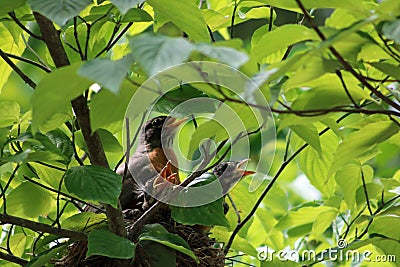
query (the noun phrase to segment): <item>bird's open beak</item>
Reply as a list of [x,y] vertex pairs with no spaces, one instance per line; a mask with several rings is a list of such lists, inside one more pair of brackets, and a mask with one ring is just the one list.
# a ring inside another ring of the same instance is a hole
[[243,172],[243,176],[251,175],[255,173],[254,171],[250,171],[242,169],[241,168],[244,164],[248,162],[251,159],[245,159],[241,161],[239,161],[236,165],[236,167],[238,170]]
[[167,122],[166,123],[166,127],[169,128],[174,129],[181,125],[182,124],[187,121],[187,118],[180,119],[172,118],[173,117],[169,118]]

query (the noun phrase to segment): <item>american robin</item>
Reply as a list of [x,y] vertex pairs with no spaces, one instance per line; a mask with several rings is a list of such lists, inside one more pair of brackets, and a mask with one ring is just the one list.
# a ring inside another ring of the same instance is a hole
[[[248,161],[248,159],[240,161],[228,161],[220,163],[214,167],[213,172],[214,176],[219,179],[220,186],[222,190],[216,190],[215,193],[220,194],[220,196],[227,194],[242,178],[248,175],[254,174],[255,172],[242,169],[241,167]],[[210,178],[209,174],[206,173],[196,178],[190,185],[196,186],[196,184]],[[211,226],[201,225],[195,225],[195,228],[200,231],[205,233],[210,231]],[[222,201],[224,214],[228,213],[229,207],[225,200],[225,196],[223,203]],[[209,197],[213,199],[217,196],[211,192],[209,192],[210,196]],[[205,212],[208,210],[202,210],[200,207],[199,212]],[[191,209],[195,209],[198,207],[192,207]]]
[[242,167],[245,163],[249,161],[249,159],[243,159],[245,160],[237,161],[230,161],[222,162],[214,167],[213,172],[213,173],[220,181],[223,191],[223,195],[227,194],[230,190],[232,188],[236,185],[236,183],[240,181],[241,178],[245,176],[254,174],[256,172],[242,169]]
[[157,187],[161,186],[160,177],[174,184],[179,184],[180,182],[177,164],[177,159],[172,149],[172,144],[179,125],[187,120],[183,119],[178,120],[168,116],[160,116],[147,121],[143,126],[139,135],[139,144],[134,154],[129,158],[128,167],[129,170],[125,170],[125,164],[121,164],[117,170],[118,175],[124,176],[122,191],[119,198],[123,210],[128,209],[136,209],[143,210],[148,207],[148,196],[145,190],[155,190],[153,193],[157,192]]

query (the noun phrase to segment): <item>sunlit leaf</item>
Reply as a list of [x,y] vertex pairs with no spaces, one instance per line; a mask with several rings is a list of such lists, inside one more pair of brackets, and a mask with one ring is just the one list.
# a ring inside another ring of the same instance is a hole
[[80,67],[80,63],[58,69],[43,78],[39,83],[32,97],[32,129],[37,130],[39,126],[47,121],[55,113],[69,113],[71,109],[71,105],[70,102],[84,92],[90,86],[92,82],[86,79],[81,77],[76,73],[78,68]]
[[168,0],[147,0],[146,2],[154,8],[156,12],[160,12],[164,16],[166,17],[186,33],[189,37],[195,41],[209,41],[209,36],[206,23],[205,22],[198,6],[192,1]]

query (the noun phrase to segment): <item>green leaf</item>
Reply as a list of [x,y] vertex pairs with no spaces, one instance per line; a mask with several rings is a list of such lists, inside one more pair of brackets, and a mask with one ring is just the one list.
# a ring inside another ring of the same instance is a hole
[[122,14],[128,13],[127,12],[131,9],[132,9],[138,5],[144,2],[144,0],[110,0],[110,2],[114,4]]
[[284,216],[279,220],[275,227],[278,229],[282,230],[312,223],[314,223],[319,216],[326,213],[326,216],[330,217],[329,213],[325,212],[336,212],[338,211],[334,208],[326,206],[318,206],[316,207],[303,207],[297,210],[290,211]]
[[73,146],[72,142],[68,136],[64,132],[59,129],[57,129],[47,133],[44,135],[40,133],[35,133],[35,139],[39,141],[43,146],[45,150],[47,150],[64,158],[63,162],[66,164],[69,164],[72,158],[74,152],[73,150]]
[[[366,15],[371,14],[369,10],[376,6],[376,4],[369,1],[357,1],[357,2],[342,0],[317,0],[319,1],[311,0],[303,0],[302,3],[306,9],[321,8],[337,8],[348,9],[360,13],[364,12]],[[296,1],[288,0],[259,0],[259,2],[265,3],[275,7],[296,11],[302,13],[297,4]]]
[[328,172],[327,177],[328,178],[341,167],[353,161],[362,156],[366,153],[370,151],[379,144],[383,142],[399,131],[399,127],[395,123],[391,121],[382,121],[380,122],[370,123],[363,127],[357,131],[348,135],[347,138],[340,143],[335,153],[333,158],[332,163]]
[[51,20],[55,22],[60,26],[63,26],[67,21],[75,16],[79,15],[80,12],[93,2],[90,0],[71,0],[67,1],[61,0],[28,0],[28,2],[31,6],[32,10],[42,14]]
[[326,211],[320,212],[313,223],[312,229],[312,233],[316,235],[317,236],[322,236],[326,229],[331,226],[335,219],[339,211],[335,210],[328,210]]
[[[296,110],[325,109],[350,103],[352,103],[342,86],[338,77],[334,74],[326,74],[316,79],[303,83],[302,86],[306,87],[310,87],[310,89],[304,91],[293,101],[292,108]],[[358,101],[366,99],[371,99],[367,92],[360,88],[357,81],[353,76],[347,75],[343,75],[343,78],[347,86],[349,92],[354,100]],[[285,87],[286,90],[290,89]]]
[[132,259],[135,255],[135,244],[129,240],[120,236],[114,234],[106,230],[94,230],[89,233],[88,238],[88,250],[86,255],[86,259],[87,258],[93,255],[97,255],[104,256],[112,258],[125,259]]
[[[33,167],[40,179],[44,181],[45,183],[53,188],[58,190],[59,184],[62,177],[64,173],[63,171],[59,170],[39,164],[39,163],[32,162],[29,164]],[[52,163],[55,165],[61,165],[58,167],[63,167],[61,163]]]
[[[133,56],[140,64],[150,77],[160,71],[183,62],[187,60],[194,48],[185,38],[172,38],[165,36],[146,33],[130,38],[130,44]],[[175,49],[179,46],[179,50]]]
[[0,0],[0,16],[2,16],[18,8],[19,7],[23,6],[25,4],[26,0],[12,0],[14,1],[6,0]]
[[[301,25],[291,24],[287,24],[289,25],[284,25],[274,30],[263,35],[253,48],[251,53],[257,61],[261,61],[265,57],[275,52],[285,48],[296,43],[308,40],[319,40],[318,35],[311,29]],[[279,39],[279,42],[275,41]]]
[[200,225],[213,226],[218,225],[222,226],[229,227],[229,223],[224,215],[223,200],[222,198],[220,199],[205,205],[194,207],[182,207],[170,206],[172,214],[170,215],[178,222],[187,225],[193,225],[197,224]]
[[[378,238],[371,243],[376,247],[381,251],[382,251],[382,256],[380,257],[381,261],[382,259],[386,259],[389,264],[393,263],[394,264],[390,266],[396,266],[400,257],[400,245],[398,241],[396,240],[392,240],[385,238]],[[372,258],[371,256],[370,258],[374,259],[374,256],[377,256],[373,254]],[[376,264],[375,262],[372,263]]]
[[69,113],[71,109],[70,101],[82,94],[92,83],[92,82],[77,75],[77,70],[80,66],[80,63],[58,69],[44,77],[39,83],[32,97],[32,130],[36,131],[40,125],[44,123],[54,115],[54,113]]
[[[18,42],[15,42],[13,35],[7,28],[3,23],[0,23],[0,49],[5,52],[18,56],[22,55],[22,54],[26,47],[21,37]],[[9,77],[12,72],[12,68],[2,59],[0,62],[0,94],[1,90],[6,83]],[[19,29],[14,31],[14,34],[19,34],[23,33]],[[14,3],[15,1],[2,0],[5,2],[10,3]]]
[[333,73],[341,67],[336,61],[327,59],[323,57],[319,56],[310,56],[308,60],[304,62],[305,63],[298,67],[296,73],[290,77],[290,78],[285,84],[285,88],[287,89],[289,88],[302,87],[309,81],[316,79],[327,73]]
[[368,63],[377,69],[390,76],[396,79],[400,79],[400,71],[397,65],[395,65],[385,62],[370,62],[372,63]]
[[[207,95],[188,84],[184,84],[179,88],[168,92],[161,97],[156,103],[153,108],[153,110],[158,112],[172,115],[174,117],[185,117],[192,112],[193,114],[200,113],[213,113],[216,109],[214,104],[207,100]],[[193,104],[188,105],[184,105],[178,106],[184,102],[195,98],[202,98],[207,101],[200,101],[198,102],[194,101]]]
[[114,61],[107,59],[102,59],[98,58],[87,62],[78,70],[78,74],[81,76],[92,80],[103,86],[115,94],[118,94],[123,81],[127,76],[133,61],[130,56],[126,56],[120,60]]
[[162,225],[158,224],[152,224],[148,225],[144,225],[142,233],[139,237],[139,242],[144,241],[151,241],[156,242],[176,250],[184,254],[189,256],[194,259],[198,263],[200,263],[198,259],[190,248],[189,246],[183,238],[175,234],[169,233]]
[[34,184],[28,182],[24,182],[16,188],[10,192],[10,193],[7,197],[6,207],[7,211],[10,215],[17,216],[29,219],[34,219],[41,215],[46,216],[52,209],[55,205],[55,201],[52,195],[49,191],[42,188]]
[[232,48],[219,46],[215,46],[207,44],[196,44],[195,46],[198,51],[203,54],[211,58],[218,60],[219,62],[227,64],[235,68],[238,68],[248,61],[248,56],[244,53],[238,51]]
[[102,203],[109,204],[116,208],[118,207],[118,198],[120,194],[122,186],[122,177],[110,170],[99,166],[89,165],[91,166],[80,166],[74,167],[68,170],[65,175],[65,184],[68,191],[85,200],[90,201],[97,201]]
[[146,252],[148,257],[149,257],[149,263],[151,267],[176,267],[177,263],[176,262],[176,252],[167,247],[158,243],[148,241],[148,242],[145,241],[141,243],[141,245]]
[[[222,226],[229,227],[229,223],[226,218],[224,212],[223,204],[224,202],[223,198],[220,198],[210,203],[205,205],[193,207],[170,206],[171,211],[171,215],[174,219],[176,221],[183,224],[192,225],[198,224],[199,225],[211,226],[218,225]],[[203,186],[209,184],[217,179],[215,175],[206,173],[195,179],[195,180],[187,186],[189,187],[196,187]],[[202,196],[202,198],[213,199],[222,194],[222,188],[215,185],[212,190],[208,191],[209,196]],[[182,191],[182,194],[178,196],[183,203],[187,203],[186,199],[192,195],[185,195],[184,191]]]
[[394,231],[392,230],[397,229],[400,223],[400,216],[392,215],[386,215],[384,216],[377,216],[373,221],[368,230],[369,235],[370,234],[378,234],[391,238],[395,240],[399,240],[400,238],[400,232],[398,231]]
[[62,252],[67,246],[67,244],[62,244],[53,247],[43,252],[42,252],[31,260],[30,261],[27,265],[24,266],[29,267],[39,267],[46,266],[46,264],[50,262],[52,259],[56,257],[58,253]]
[[299,264],[299,263],[284,259],[286,260],[282,261],[282,260],[275,257],[271,260],[261,261],[260,266],[261,267],[298,267],[303,266]]
[[[125,79],[121,87],[118,96],[108,90],[102,90],[98,93],[93,96],[90,104],[90,108],[91,126],[93,131],[106,126],[111,123],[118,121],[123,121],[126,109],[131,99],[137,88],[127,81]],[[105,107],[114,107],[112,108],[103,108]]]
[[356,201],[354,192],[361,186],[361,171],[359,165],[352,164],[350,165],[343,166],[335,173],[335,179],[337,183],[340,187],[345,201],[349,209],[351,210],[354,208]]
[[308,125],[294,125],[290,127],[297,135],[305,141],[312,147],[320,154],[322,153],[321,145],[320,142],[320,138],[317,129],[314,124],[310,124]]
[[24,233],[16,233],[14,232],[9,241],[9,247],[10,251],[12,251],[14,256],[21,257],[26,253],[24,253],[27,243],[28,236]]
[[107,219],[106,215],[103,213],[100,214],[91,212],[83,212],[76,214],[66,219],[62,222],[62,228],[68,229],[76,231],[90,231],[92,227],[96,227],[97,226],[101,223],[106,221]]
[[400,42],[400,20],[394,20],[396,21],[385,22],[382,27],[382,29],[383,35],[389,39],[394,40],[398,45]]
[[160,13],[167,18],[186,33],[190,38],[197,42],[201,41],[208,42],[210,38],[208,33],[207,26],[204,20],[201,12],[196,3],[192,1],[170,0],[147,0],[146,2],[154,8],[156,12]]
[[0,103],[0,127],[5,127],[10,126],[19,121],[20,113],[20,107],[17,102],[3,101],[1,102]]
[[122,17],[121,22],[146,22],[153,21],[153,19],[150,14],[145,11],[145,10],[138,8],[132,8]]
[[211,120],[199,125],[195,132],[192,136],[190,140],[189,150],[188,153],[188,157],[191,158],[193,154],[200,146],[202,142],[206,139],[213,139],[217,142],[219,142],[226,138],[228,138],[228,134],[225,128],[220,124],[214,120]]
[[356,190],[355,194],[356,198],[356,204],[360,206],[365,207],[365,204],[367,200],[365,193],[365,189],[368,193],[368,198],[370,201],[374,199],[379,200],[381,199],[382,193],[384,191],[384,187],[381,185],[374,183],[370,182],[372,183],[366,183],[365,188],[363,187],[365,186],[361,186]]
[[[104,129],[99,129],[95,130],[99,135],[101,142],[102,142],[104,151],[109,152],[122,152],[122,147],[119,142],[114,135],[110,132]],[[86,152],[88,153],[88,149],[85,141],[81,131],[76,131],[75,136],[76,144],[82,149]]]

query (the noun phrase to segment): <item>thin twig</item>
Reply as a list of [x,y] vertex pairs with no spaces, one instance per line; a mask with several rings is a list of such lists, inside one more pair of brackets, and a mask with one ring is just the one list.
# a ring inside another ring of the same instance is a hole
[[28,39],[27,41],[24,35],[21,35],[21,37],[26,47],[37,59],[44,67],[45,65],[47,69],[51,70],[51,69],[46,63],[36,52],[29,44]]
[[360,106],[356,103],[354,99],[351,95],[347,87],[340,70],[338,68],[336,71],[336,74],[339,78],[346,93],[348,97],[353,104],[356,108],[360,108]]
[[18,56],[13,54],[7,53],[5,52],[6,55],[10,58],[16,59],[22,62],[24,62],[37,67],[43,70],[48,73],[52,72],[51,71],[48,67],[30,59]]
[[16,17],[14,12],[9,12],[8,14],[15,23],[24,31],[34,38],[39,40],[43,40],[43,37],[34,33],[27,28],[21,22],[17,17]]
[[20,77],[24,82],[34,89],[36,88],[36,83],[29,77],[15,64],[14,64],[3,50],[0,49],[0,56]]
[[237,223],[239,224],[241,222],[241,218],[240,213],[236,206],[234,201],[229,193],[228,192],[227,196],[230,202],[235,213],[237,217]]
[[237,0],[234,1],[234,6],[232,14],[230,29],[230,36],[231,40],[233,38],[234,28],[235,18],[238,6],[237,1]]
[[365,179],[363,170],[361,168],[361,175],[363,187],[364,192],[365,196],[368,209],[368,210],[370,214],[371,217],[373,214],[370,204],[370,200],[369,198],[367,189]]
[[84,57],[82,49],[80,43],[78,34],[77,29],[77,17],[75,17],[73,18],[74,26],[74,31],[73,29],[74,34],[75,42],[77,46],[79,54],[81,58],[81,60],[84,60]]

